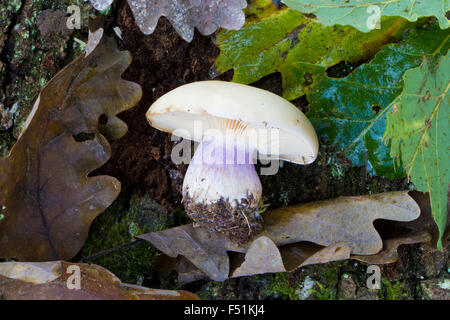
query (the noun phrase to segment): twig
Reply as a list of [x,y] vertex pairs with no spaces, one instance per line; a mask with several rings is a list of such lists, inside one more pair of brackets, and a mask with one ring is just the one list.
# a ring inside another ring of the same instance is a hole
[[95,259],[111,253],[137,244],[143,241],[142,239],[136,239],[132,241],[113,248],[108,249],[94,254],[83,258],[78,262],[80,263],[84,263]]

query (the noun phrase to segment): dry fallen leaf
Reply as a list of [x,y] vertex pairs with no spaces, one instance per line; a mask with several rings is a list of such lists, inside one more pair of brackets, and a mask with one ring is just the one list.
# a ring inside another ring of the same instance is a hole
[[[183,282],[201,278],[202,274],[214,280],[221,281],[231,277],[271,272],[292,271],[302,266],[346,259],[350,258],[350,253],[377,254],[383,247],[382,239],[373,225],[374,219],[390,219],[398,221],[410,221],[419,217],[420,209],[414,200],[406,192],[392,192],[367,196],[345,197],[271,210],[264,213],[264,229],[260,237],[245,245],[241,245],[232,242],[221,234],[212,233],[202,228],[194,228],[191,224],[143,235],[137,237],[148,241],[169,257],[174,258],[180,255],[186,258],[164,262],[171,268],[178,268],[180,278]],[[227,251],[237,252],[230,261]],[[189,260],[192,265],[186,264],[185,259]]]
[[[371,264],[386,264],[395,262],[398,258],[397,249],[403,245],[419,243],[429,243],[436,247],[439,233],[437,226],[433,218],[431,209],[429,193],[423,193],[415,191],[410,191],[409,195],[414,199],[421,209],[421,213],[418,219],[408,222],[389,221],[387,220],[374,222],[376,227],[383,239],[383,250],[375,255],[355,255],[350,258]],[[444,248],[450,244],[447,238],[444,235],[443,242]],[[450,218],[448,215],[447,220],[447,234],[450,230]],[[450,201],[447,201],[447,212],[450,208]]]
[[244,276],[261,273],[267,273],[284,272],[285,270],[280,253],[275,243],[269,237],[262,236],[252,242],[246,253],[244,262],[233,272],[232,277]]
[[350,256],[350,248],[347,243],[339,242],[325,247],[311,243],[305,242],[279,247],[286,271],[290,272],[307,265],[320,264],[334,261],[347,260]]
[[[271,263],[262,264],[254,263],[253,259],[260,260],[265,260],[264,255],[271,252],[263,245],[259,249],[248,251],[246,254],[233,252],[229,252],[230,260],[230,271],[231,277],[238,277],[246,274],[251,275],[274,272],[291,272],[299,268],[307,265],[324,263],[348,259],[350,256],[350,248],[345,243],[339,243],[325,247],[311,243],[303,242],[279,247],[281,248],[272,247],[273,252],[270,255],[281,256],[281,260],[278,260]],[[178,272],[178,283],[184,284],[199,280],[211,278],[209,276],[194,265],[186,258],[180,255],[175,258],[171,258],[165,255],[161,255],[157,257],[155,268],[163,278],[167,278],[172,270]],[[275,264],[281,267],[281,262],[283,267],[270,269],[265,266]],[[247,259],[248,265],[243,264]],[[267,243],[274,242],[263,240]],[[279,250],[279,254],[275,253]]]
[[[198,300],[197,295],[181,290],[177,291],[153,289],[123,283],[113,274],[106,269],[96,265],[78,264],[62,261],[33,263],[17,262],[10,262],[0,263],[0,297],[7,300],[90,300],[94,299],[113,300]],[[80,276],[78,283],[76,277],[78,270]]]
[[167,278],[171,275],[169,274],[174,271],[178,273],[178,283],[181,285],[185,284],[199,280],[208,279],[209,277],[187,259],[180,255],[176,258],[172,258],[168,256],[163,254],[156,255],[154,266],[160,277]]
[[[240,29],[243,25],[245,21],[245,16],[242,10],[247,6],[246,0],[128,0],[137,24],[142,32],[146,35],[153,33],[161,16],[165,16],[184,40],[188,42],[192,42],[195,26],[204,35],[210,35],[220,27],[227,29],[236,30]],[[114,0],[91,0],[91,2],[97,10],[105,10]]]
[[90,52],[74,61],[57,74],[43,89],[36,101],[20,137],[8,156],[0,159],[0,204],[5,207],[1,212],[4,218],[0,220],[0,257],[14,258],[23,261],[41,261],[70,259],[79,251],[85,242],[90,224],[95,217],[111,204],[120,192],[120,183],[115,178],[107,176],[88,176],[95,170],[103,165],[110,157],[110,146],[106,138],[117,139],[124,135],[127,130],[126,124],[116,117],[118,113],[131,107],[139,101],[141,96],[141,89],[138,84],[121,79],[121,75],[131,62],[130,53],[118,51],[114,40],[103,37],[95,48],[89,43]]
[[401,245],[430,242],[431,236],[427,231],[422,231],[412,235],[391,239],[385,240],[383,243],[383,250],[377,254],[371,255],[355,255],[350,258],[369,264],[386,264],[396,262],[398,259],[398,247]]
[[232,277],[236,277],[267,273],[284,272],[289,272],[306,265],[324,263],[348,259],[350,256],[350,249],[347,244],[341,242],[325,247],[320,246],[308,243],[301,243],[285,246],[278,248],[274,242],[268,237],[263,236],[253,241],[245,255],[245,261],[232,273]]
[[90,0],[91,3],[96,10],[102,11],[107,9],[113,2],[113,0]]
[[411,221],[417,219],[420,214],[420,209],[416,202],[404,191],[399,192],[391,192],[365,196],[343,197],[335,199],[304,204],[273,210],[264,215],[264,230],[262,234],[272,239],[278,246],[303,241],[307,241],[326,246],[339,242],[344,242],[349,245],[353,254],[362,254],[366,255],[378,253],[382,248],[382,239],[372,224],[375,219],[385,219],[399,221]]
[[195,228],[190,224],[157,232],[148,233],[136,237],[150,242],[150,243],[168,256],[174,258],[181,255],[188,259],[189,261],[212,279],[218,281],[223,281],[228,278],[229,270],[229,258],[227,254],[227,250],[232,251],[245,252],[245,250],[229,240],[223,233],[213,233],[203,228]]

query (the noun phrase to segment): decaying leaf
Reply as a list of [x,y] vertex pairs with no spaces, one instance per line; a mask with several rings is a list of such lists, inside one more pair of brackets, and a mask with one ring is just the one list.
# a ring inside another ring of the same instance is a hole
[[387,264],[392,263],[398,260],[398,249],[400,245],[405,245],[410,244],[430,242],[431,240],[431,235],[426,231],[422,231],[411,235],[406,236],[393,239],[388,239],[383,242],[383,250],[377,254],[371,255],[356,255],[350,258],[369,264]]
[[[108,300],[195,300],[200,299],[194,294],[181,290],[177,291],[153,289],[123,283],[112,273],[100,266],[85,264],[78,264],[62,261],[35,263],[17,262],[10,262],[0,263],[0,297],[7,300],[91,300],[95,299]],[[79,275],[79,281],[75,278]]]
[[75,60],[60,72],[45,86],[37,99],[20,137],[8,156],[0,159],[0,202],[4,207],[1,213],[4,217],[0,221],[0,257],[14,258],[23,261],[46,261],[72,258],[80,249],[84,243],[92,220],[115,200],[120,191],[120,184],[114,177],[88,175],[104,164],[110,157],[110,147],[106,138],[117,139],[124,135],[127,130],[126,124],[115,116],[116,114],[135,105],[141,96],[141,89],[138,84],[121,79],[121,75],[131,62],[130,53],[119,51],[112,39],[102,38],[97,46],[89,53]]
[[[194,228],[191,224],[143,235],[137,237],[148,241],[169,257],[175,258],[181,255],[192,263],[200,272],[189,266],[182,260],[176,262],[172,260],[172,266],[184,263],[183,276],[185,280],[201,278],[202,273],[214,280],[223,281],[229,277],[269,272],[292,271],[304,265],[347,259],[353,254],[369,255],[378,253],[383,248],[382,239],[372,223],[377,219],[387,219],[397,221],[409,221],[419,218],[420,208],[407,192],[391,192],[367,196],[346,197],[266,211],[263,215],[264,228],[260,237],[245,245],[233,243],[221,234],[213,233],[201,228]],[[240,253],[230,262],[227,251]]]
[[112,4],[114,0],[90,0],[91,3],[95,9],[101,11],[105,10]]
[[373,221],[377,219],[384,219],[400,221],[409,221],[417,219],[420,214],[420,208],[407,192],[399,191],[366,196],[344,197],[331,200],[314,202],[272,210],[264,216],[264,229],[262,233],[270,238],[278,245],[283,245],[303,241],[307,241],[326,246],[339,242],[344,242],[350,246],[352,254],[361,254],[366,255],[378,253],[382,248],[382,240],[373,225]]
[[325,247],[307,242],[298,243],[279,247],[286,271],[290,272],[307,265],[327,263],[328,262],[344,260],[350,258],[350,248],[347,243],[339,242]]
[[[382,141],[386,126],[386,115],[392,108],[391,104],[401,92],[403,88],[403,75],[406,70],[420,65],[423,56],[436,51],[436,55],[446,54],[449,47],[448,40],[448,31],[440,29],[436,22],[425,28],[422,24],[411,24],[400,18],[386,18],[380,30],[374,30],[366,34],[352,28],[339,26],[327,27],[293,9],[285,8],[279,9],[269,0],[258,0],[250,3],[246,10],[247,18],[246,24],[238,31],[218,31],[217,43],[221,51],[215,64],[218,74],[233,68],[233,81],[243,83],[252,83],[271,73],[279,72],[282,78],[283,96],[291,101],[305,94],[309,104],[308,116],[320,137],[328,141],[350,159],[354,165],[366,167],[370,174],[395,179],[405,176],[403,167],[395,165],[390,154],[390,145]],[[362,61],[371,60],[361,65],[345,77],[333,75],[330,70],[335,67],[342,66],[344,62],[350,65],[350,71]],[[403,41],[390,44],[400,33]]]
[[324,25],[333,25],[337,24],[354,26],[360,30],[366,32],[371,30],[377,27],[377,23],[381,16],[399,16],[412,21],[416,21],[419,17],[430,16],[436,16],[442,29],[448,28],[450,24],[446,16],[446,12],[450,10],[450,3],[446,0],[283,0],[282,2],[292,8],[302,12],[314,14]]
[[168,256],[174,258],[181,254],[212,279],[218,281],[223,281],[228,278],[229,270],[229,258],[226,251],[245,252],[245,249],[232,242],[223,234],[210,232],[203,228],[195,228],[191,224],[156,232],[154,232],[138,236],[138,238],[148,241],[157,248]]
[[247,251],[245,257],[245,261],[233,272],[232,277],[244,276],[261,273],[267,273],[284,272],[285,270],[280,253],[275,243],[269,237],[262,236],[253,241]]
[[360,66],[346,77],[337,79],[329,77],[321,79],[311,86],[307,94],[307,98],[310,103],[308,115],[320,137],[331,142],[338,150],[342,150],[354,165],[360,166],[365,165],[371,175],[388,177],[393,179],[405,176],[403,166],[395,165],[390,153],[390,145],[383,141],[383,135],[386,129],[386,116],[392,109],[392,103],[401,93],[403,89],[403,75],[406,70],[419,66],[422,60],[423,55],[434,53],[440,55],[445,54],[449,47],[447,31],[442,31],[436,23],[425,28],[421,27],[409,28],[409,33],[406,39],[400,42],[386,46],[369,62]]
[[[425,231],[431,236],[431,244],[435,247],[439,239],[439,230],[433,218],[431,202],[429,193],[425,193],[417,191],[410,191],[409,193],[411,196],[421,208],[421,214],[419,218],[413,221],[404,223],[397,223],[390,221],[383,224],[385,225],[383,237],[386,239],[391,238],[395,238],[397,234],[404,236],[416,234]],[[450,189],[447,195],[447,212],[450,212]],[[447,214],[446,231],[450,231],[450,216]],[[450,245],[449,244],[444,236],[444,246]],[[404,231],[400,234],[399,229]]]
[[391,156],[400,160],[404,167],[409,177],[419,191],[429,192],[433,216],[439,229],[439,235],[438,248],[443,248],[441,239],[444,235],[447,219],[447,194],[450,181],[450,140],[448,136],[448,131],[450,115],[450,102],[448,93],[450,86],[450,60],[447,46],[446,55],[439,57],[438,50],[430,54],[426,55],[421,66],[407,71],[404,75],[404,90],[395,104],[392,111],[387,117],[387,123],[384,138],[391,142]]
[[207,275],[194,265],[186,258],[180,255],[176,258],[172,258],[164,254],[159,254],[155,259],[155,269],[162,278],[168,278],[171,272],[174,271],[178,273],[178,283],[181,285],[189,283],[194,281],[201,280],[210,278]]
[[[188,42],[192,41],[195,27],[204,35],[210,35],[220,27],[233,30],[237,30],[241,28],[245,21],[245,16],[242,10],[247,6],[246,0],[128,0],[137,24],[142,32],[147,35],[153,33],[161,16],[165,16],[184,40]],[[90,0],[97,10],[105,10],[113,1],[111,0]]]
[[56,279],[60,276],[61,268],[61,263],[49,262],[41,262],[37,263],[35,262],[25,263],[9,262],[5,262],[0,264],[0,275],[8,278],[17,279],[35,284],[48,283]]
[[323,263],[348,259],[350,256],[350,249],[348,245],[342,242],[331,245],[327,247],[323,247],[309,243],[301,243],[279,247],[267,236],[263,236],[253,241],[245,255],[245,261],[233,272],[231,277],[237,277],[244,276],[267,273],[284,272],[289,272],[306,265]]
[[[228,254],[230,261],[230,277],[239,277],[245,275],[253,275],[274,272],[292,272],[299,268],[307,265],[324,263],[348,259],[350,256],[350,249],[346,243],[338,243],[325,247],[312,243],[304,242],[287,245],[277,248],[273,241],[264,236],[251,243],[252,250],[249,249],[245,254],[231,251]],[[159,255],[156,260],[155,268],[162,277],[168,277],[171,271],[176,271],[178,274],[178,283],[184,284],[199,280],[211,278],[207,274],[193,264],[186,258],[180,255],[176,258],[172,258],[165,255]],[[267,261],[266,254],[277,257],[275,261]],[[260,264],[260,261],[266,261],[266,263]],[[245,252],[245,247],[240,249]]]
[[[386,264],[395,262],[398,258],[397,250],[400,246],[405,245],[419,243],[428,243],[435,247],[439,237],[439,232],[432,215],[429,194],[416,191],[410,191],[409,194],[420,207],[421,213],[418,219],[408,222],[402,222],[386,220],[375,221],[375,226],[383,239],[383,250],[375,255],[352,255],[351,258],[357,260],[371,264]],[[448,215],[447,220],[447,231],[450,231],[450,218]],[[445,248],[449,243],[444,236],[443,243]],[[447,201],[447,211],[450,210],[450,201]],[[447,196],[449,199],[450,192]]]
[[306,93],[311,85],[323,78],[327,78],[327,69],[343,61],[355,62],[370,59],[386,44],[391,42],[402,34],[411,24],[400,18],[387,18],[381,30],[376,29],[369,33],[363,33],[351,27],[345,27],[339,26],[327,27],[295,10],[284,7],[280,8],[270,0],[256,0],[251,2],[246,10],[247,20],[244,26],[238,31],[232,31],[222,30],[218,32],[216,41],[221,53],[215,63],[215,73],[221,74],[233,68],[233,81],[246,84],[252,83],[272,73],[279,72],[282,79],[283,97],[289,100],[298,98]]

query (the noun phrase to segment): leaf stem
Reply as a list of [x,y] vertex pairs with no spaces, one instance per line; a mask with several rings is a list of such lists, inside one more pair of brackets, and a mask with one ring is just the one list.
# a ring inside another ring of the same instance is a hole
[[119,250],[135,245],[142,242],[144,240],[140,239],[135,239],[127,243],[120,245],[116,247],[105,250],[83,258],[78,262],[80,263],[84,263],[90,261]]

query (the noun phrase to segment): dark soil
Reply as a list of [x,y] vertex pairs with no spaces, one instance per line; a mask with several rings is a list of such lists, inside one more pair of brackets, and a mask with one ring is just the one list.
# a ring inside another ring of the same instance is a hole
[[209,75],[210,69],[220,51],[214,45],[211,37],[204,37],[197,33],[192,43],[187,43],[178,35],[165,18],[161,18],[155,32],[148,36],[144,36],[136,25],[131,11],[126,2],[122,1],[119,6],[115,23],[122,31],[123,41],[119,41],[120,49],[129,50],[133,57],[133,62],[123,77],[128,80],[134,81],[140,84],[143,90],[143,97],[139,104],[130,110],[119,115],[128,124],[129,130],[126,136],[112,144],[112,158],[104,169],[105,173],[116,177],[122,182],[123,188],[131,193],[148,194],[157,201],[171,209],[180,205],[181,197],[181,188],[186,166],[173,164],[170,158],[171,151],[175,143],[171,141],[169,135],[150,127],[145,117],[145,113],[154,101],[167,92],[183,84],[195,81],[210,79]]
[[258,235],[263,229],[261,216],[257,214],[258,208],[252,195],[247,199],[243,199],[237,206],[233,207],[229,200],[222,198],[212,204],[197,203],[185,193],[183,202],[187,215],[192,219],[194,227],[203,227],[213,231],[225,234],[228,238],[237,241],[238,243],[245,244]]

